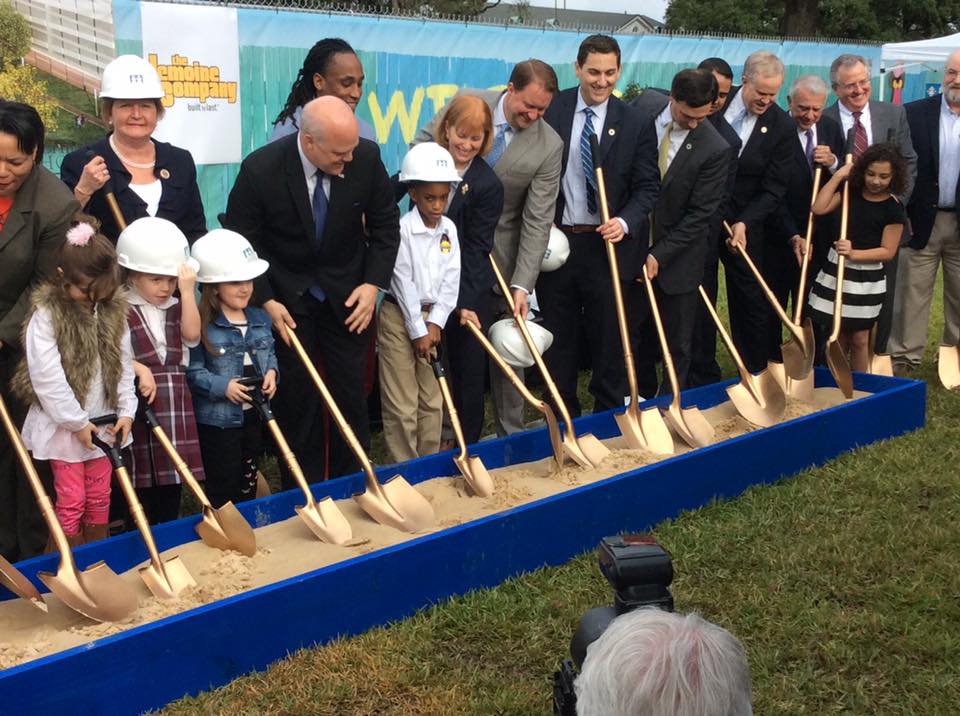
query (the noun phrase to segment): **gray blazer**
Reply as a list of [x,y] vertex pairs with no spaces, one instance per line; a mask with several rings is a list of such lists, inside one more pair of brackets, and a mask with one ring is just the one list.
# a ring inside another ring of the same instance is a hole
[[[555,205],[560,185],[563,141],[545,121],[539,120],[526,129],[516,132],[494,169],[504,188],[503,208],[495,233],[494,256],[509,285],[519,286],[532,293],[536,283],[554,217]],[[503,92],[487,90],[463,89],[456,94],[476,95],[485,100],[493,113]],[[416,134],[413,144],[434,140],[437,127],[442,116],[442,112]]]
[[54,175],[41,165],[37,165],[18,190],[6,221],[0,229],[0,339],[5,347],[20,350],[21,328],[29,306],[31,289],[55,270],[58,252],[74,214],[79,210],[79,205],[70,190]]
[[[907,161],[908,173],[905,192],[901,198],[905,206],[912,192],[917,172],[917,154],[913,146],[910,130],[905,111],[902,106],[890,103],[871,100],[869,104],[869,109],[871,121],[871,130],[874,143],[885,142],[890,136],[890,141],[896,146]],[[843,127],[837,102],[824,110],[823,115],[832,119]]]

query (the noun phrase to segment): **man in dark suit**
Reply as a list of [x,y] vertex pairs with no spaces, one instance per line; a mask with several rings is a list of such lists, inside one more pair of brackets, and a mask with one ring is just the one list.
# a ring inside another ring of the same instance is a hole
[[[731,148],[707,119],[717,92],[717,79],[707,70],[683,70],[674,77],[669,98],[657,92],[646,91],[631,104],[654,122],[658,137],[661,187],[653,213],[652,245],[645,260],[647,272],[653,281],[667,339],[681,389],[685,388],[690,361],[696,308],[701,301],[697,290],[703,275],[709,240],[709,227],[724,198]],[[644,395],[657,394],[656,354],[648,348],[657,344],[657,336],[645,290],[639,313],[641,320],[637,370],[639,391]]]
[[[261,257],[270,262],[270,270],[255,282],[255,298],[270,315],[279,334],[283,336],[282,326],[293,327],[314,363],[324,369],[332,396],[364,446],[368,444],[368,422],[363,390],[365,369],[367,330],[373,316],[378,287],[388,287],[399,245],[399,212],[376,143],[361,139],[353,111],[339,98],[324,95],[304,106],[299,132],[258,149],[245,159],[228,200],[226,226],[246,236]],[[279,340],[277,350],[281,377],[275,404],[277,416],[310,481],[323,480],[325,463],[330,477],[355,472],[358,464],[337,430],[329,430],[330,455],[324,455],[324,409],[317,391],[295,353]],[[283,471],[285,489],[293,486],[289,475]]]
[[897,372],[908,372],[920,364],[926,346],[929,312],[938,268],[942,261],[944,277],[944,330],[940,344],[954,346],[960,342],[960,232],[958,228],[960,203],[960,48],[947,57],[942,85],[942,94],[909,103],[905,107],[913,143],[918,155],[916,182],[907,209],[912,228],[912,236],[900,259],[897,299],[894,304],[892,333],[888,344]]
[[[820,187],[824,185],[842,160],[844,147],[844,139],[839,125],[831,119],[822,116],[829,89],[823,79],[816,75],[806,75],[795,79],[788,93],[789,113],[795,124],[797,140],[792,146],[784,199],[768,222],[766,229],[768,240],[765,245],[764,276],[785,310],[792,295],[791,316],[800,298],[796,295],[809,215],[815,169],[821,167]],[[833,215],[819,217],[815,223],[813,251],[811,256],[805,293],[826,257],[829,248],[835,239]],[[770,330],[770,359],[781,363],[782,324],[771,308],[768,318]]]
[[756,265],[762,268],[765,243],[763,225],[776,210],[786,192],[786,175],[794,138],[794,123],[775,102],[784,78],[783,63],[773,53],[758,50],[748,57],[744,66],[742,86],[734,89],[724,110],[724,116],[743,142],[737,165],[737,176],[727,209],[727,218],[733,229],[733,238],[727,240],[729,250],[720,251],[725,269],[732,337],[749,371],[756,373],[766,367],[768,354],[768,325],[769,305],[756,279],[741,256],[734,251],[736,245],[744,246]]
[[[824,115],[841,124],[844,137],[853,129],[854,135],[853,152],[855,159],[870,145],[881,142],[889,142],[895,145],[907,161],[909,173],[906,190],[900,198],[904,205],[909,201],[917,169],[917,155],[912,143],[910,129],[904,108],[890,103],[871,100],[872,86],[869,63],[862,55],[842,54],[834,60],[830,69],[830,81],[838,101],[824,111]],[[885,265],[887,288],[877,325],[875,348],[878,352],[885,352],[890,333],[899,261],[897,255]],[[905,230],[904,239],[909,239],[909,232]]]
[[[592,35],[581,43],[575,67],[580,86],[559,92],[544,117],[564,141],[562,180],[554,220],[570,241],[570,255],[563,268],[538,276],[537,295],[546,328],[553,333],[554,341],[544,358],[572,415],[581,414],[577,391],[577,375],[580,364],[580,326],[586,327],[592,373],[590,390],[595,399],[595,412],[622,406],[627,387],[612,287],[604,240],[616,244],[621,282],[628,287],[632,284],[646,249],[645,219],[655,203],[659,187],[656,134],[651,120],[642,120],[636,111],[612,95],[621,71],[619,44],[610,36]],[[611,220],[602,222],[590,146],[591,134],[600,142],[598,162],[603,168]]]

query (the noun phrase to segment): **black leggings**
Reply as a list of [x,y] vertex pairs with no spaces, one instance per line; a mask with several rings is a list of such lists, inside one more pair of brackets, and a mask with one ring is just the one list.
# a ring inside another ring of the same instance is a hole
[[237,428],[222,428],[201,424],[197,426],[206,479],[205,486],[207,497],[216,508],[229,501],[236,502],[255,498],[257,477],[257,462],[263,451],[263,424],[256,408],[244,410],[244,425]]

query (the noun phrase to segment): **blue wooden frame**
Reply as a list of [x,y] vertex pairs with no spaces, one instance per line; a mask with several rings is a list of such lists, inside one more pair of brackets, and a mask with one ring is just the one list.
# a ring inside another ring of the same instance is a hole
[[[357,557],[0,672],[0,713],[127,715],[159,707],[182,696],[218,687],[249,671],[261,669],[299,648],[318,644],[408,616],[430,604],[473,589],[493,586],[518,573],[564,562],[597,544],[601,537],[625,530],[641,530],[716,498],[733,498],[753,484],[769,483],[824,462],[854,448],[921,428],[925,417],[925,384],[916,381],[856,374],[855,386],[874,395],[769,428],[757,431],[490,516]],[[539,459],[551,453],[545,429],[476,445],[476,452],[489,467]],[[83,567],[103,558],[119,573],[147,558],[139,536],[129,534],[76,549],[77,562]],[[300,499],[295,490],[239,505],[247,519],[271,522],[289,518]],[[404,463],[399,469],[412,484],[455,472],[449,452]],[[191,516],[154,529],[161,550],[197,539],[192,527],[199,518]],[[345,498],[362,487],[362,476],[354,475],[314,486],[316,497]],[[578,429],[606,438],[618,433],[610,412],[578,419]],[[683,401],[706,408],[725,400],[725,383],[685,392]],[[19,568],[36,582],[36,571],[55,569],[58,558],[48,555],[19,563]],[[833,385],[829,372],[818,369],[817,385]],[[379,468],[382,479],[397,473],[397,467]]]

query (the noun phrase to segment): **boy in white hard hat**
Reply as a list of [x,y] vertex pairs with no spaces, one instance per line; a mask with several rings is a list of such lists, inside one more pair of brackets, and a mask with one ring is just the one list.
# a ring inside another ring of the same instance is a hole
[[437,144],[428,142],[414,146],[402,161],[400,181],[407,185],[414,208],[400,218],[400,246],[389,290],[381,305],[378,325],[379,367],[383,428],[386,445],[391,458],[398,462],[437,452],[441,437],[442,397],[431,364],[449,315],[457,305],[460,274],[460,252],[455,224],[445,216],[453,188],[460,180],[450,153]]

